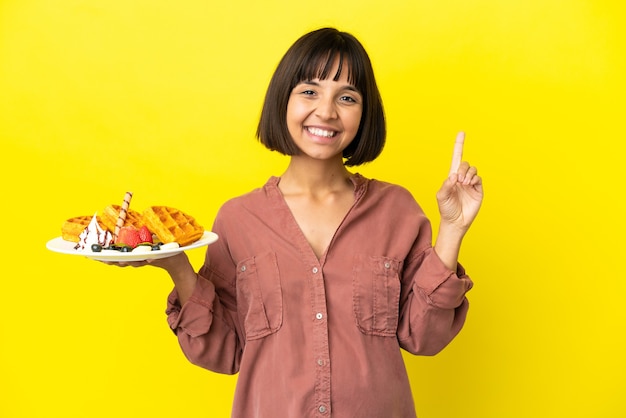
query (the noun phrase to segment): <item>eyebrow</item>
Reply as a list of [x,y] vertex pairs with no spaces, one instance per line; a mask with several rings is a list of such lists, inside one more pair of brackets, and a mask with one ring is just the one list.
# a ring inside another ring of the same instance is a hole
[[[352,91],[356,93],[361,94],[359,90],[354,86],[350,84],[345,84],[347,85],[342,86],[342,89]],[[305,84],[315,86],[320,86],[319,82],[314,81],[310,80],[304,80],[298,83],[299,84]]]

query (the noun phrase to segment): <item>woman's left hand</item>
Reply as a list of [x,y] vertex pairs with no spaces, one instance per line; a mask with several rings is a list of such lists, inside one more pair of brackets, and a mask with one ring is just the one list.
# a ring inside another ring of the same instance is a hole
[[440,213],[442,225],[445,225],[454,227],[463,233],[467,231],[478,213],[483,199],[483,192],[482,179],[477,174],[477,168],[469,165],[469,163],[462,161],[463,150],[465,134],[461,132],[457,135],[454,149],[452,162],[449,175],[436,195]]

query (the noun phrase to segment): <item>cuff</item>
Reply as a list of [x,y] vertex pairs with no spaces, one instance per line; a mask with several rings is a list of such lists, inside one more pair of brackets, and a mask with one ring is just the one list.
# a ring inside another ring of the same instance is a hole
[[453,309],[461,305],[464,299],[466,292],[472,288],[473,283],[461,265],[457,263],[457,268],[456,273],[445,266],[433,249],[429,249],[426,253],[423,261],[415,276],[414,283],[416,290],[423,294],[427,298],[428,303],[446,309]]
[[168,297],[166,314],[169,326],[176,334],[180,330],[194,337],[205,334],[208,332],[213,320],[213,304],[215,300],[215,288],[212,282],[200,276],[199,275],[194,291],[188,301],[181,307],[176,290],[173,290]]

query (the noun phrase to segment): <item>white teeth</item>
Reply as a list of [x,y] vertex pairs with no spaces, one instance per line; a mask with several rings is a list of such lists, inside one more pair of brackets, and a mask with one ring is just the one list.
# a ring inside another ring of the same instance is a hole
[[314,128],[310,127],[306,129],[313,135],[320,136],[330,138],[334,136],[337,133],[334,131],[328,131],[318,128]]

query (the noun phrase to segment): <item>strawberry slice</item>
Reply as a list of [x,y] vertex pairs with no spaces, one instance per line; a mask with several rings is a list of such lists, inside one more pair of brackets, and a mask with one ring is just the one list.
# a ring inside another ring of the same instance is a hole
[[124,244],[132,248],[134,248],[142,242],[139,234],[139,230],[132,226],[125,226],[120,229],[117,240],[116,239],[116,244]]
[[152,233],[150,231],[147,226],[143,225],[138,231],[141,242],[142,243],[153,243]]

